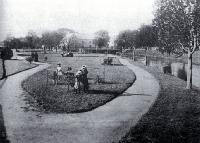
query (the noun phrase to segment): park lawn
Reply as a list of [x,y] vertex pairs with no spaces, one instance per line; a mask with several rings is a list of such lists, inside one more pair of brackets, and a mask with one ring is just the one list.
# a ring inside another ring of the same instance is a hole
[[[27,61],[17,60],[6,60],[5,64],[6,64],[7,75],[11,75],[17,73],[21,71],[25,71],[24,70],[32,68],[37,66],[38,65],[28,63]],[[2,61],[1,59],[0,61],[0,78],[1,78],[3,74]]]
[[[118,96],[130,86],[132,85],[135,79],[134,73],[125,66],[117,64],[119,66],[106,66],[102,65],[103,60],[104,56],[78,55],[74,57],[63,57],[59,54],[47,54],[48,59],[47,62],[52,65],[46,70],[37,73],[30,77],[22,83],[23,88],[30,94],[26,96],[26,100],[29,105],[31,109],[41,111],[48,112],[69,113],[82,112],[91,110],[105,104]],[[61,83],[55,86],[51,80],[52,72],[56,69],[57,63],[61,63],[64,71],[66,71],[68,67],[72,67],[72,72],[76,72],[80,69],[82,65],[87,65],[88,70],[89,88],[89,92],[85,94],[82,90],[81,93],[76,94],[71,86],[69,92],[66,85]],[[102,83],[99,84],[95,83],[97,75],[101,78],[105,78]],[[48,76],[46,75],[48,70]],[[49,78],[47,83],[47,77]],[[120,62],[116,60],[115,62]]]
[[161,91],[155,103],[150,109],[141,119],[136,126],[131,128],[124,138],[123,137],[119,143],[162,143],[195,143],[200,142],[200,99],[200,90],[195,87],[191,90],[185,90],[186,82],[176,77],[164,74],[161,73],[158,68],[152,67],[146,67],[142,65],[137,63],[133,63],[145,69],[151,73],[159,80],[161,87]]

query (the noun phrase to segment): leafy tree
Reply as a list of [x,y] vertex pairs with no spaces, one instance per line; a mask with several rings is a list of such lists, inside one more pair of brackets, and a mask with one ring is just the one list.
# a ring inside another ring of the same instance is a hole
[[48,32],[44,32],[42,35],[42,39],[41,37],[42,45],[43,43],[46,50],[46,47],[49,47],[49,51],[51,46],[52,46],[52,40],[51,33],[47,31]]
[[10,37],[8,37],[3,41],[4,45],[5,46],[9,48],[12,48],[12,46],[11,42],[12,38]]
[[187,79],[187,89],[191,89],[192,87],[192,56],[199,46],[200,40],[200,1],[196,0],[158,0],[157,6],[158,6],[157,10],[155,14],[154,25],[157,27],[158,31],[158,42],[160,47],[169,50],[170,50],[170,52],[181,54],[179,53],[187,53],[188,55]]
[[104,30],[99,30],[101,31],[98,31],[95,33],[95,37],[93,41],[94,44],[100,48],[105,47],[107,47],[109,45],[110,37],[108,32]]
[[74,50],[78,51],[78,50],[81,46],[81,40],[74,34],[72,35],[71,36],[68,41],[67,45],[69,52],[70,50]]
[[35,32],[28,32],[28,35],[26,37],[26,43],[29,48],[34,49],[42,46],[41,45],[40,39],[36,34]]
[[75,33],[69,33],[71,34],[67,34],[64,39],[60,42],[63,48],[63,51],[69,51],[73,50],[78,51],[79,48],[81,47],[82,41]]
[[157,39],[157,31],[156,27],[154,27],[151,25],[144,25],[140,27],[136,35],[135,44],[137,48],[142,47],[152,47],[156,45]]
[[9,37],[4,40],[4,45],[5,43],[6,47],[13,49],[17,49],[16,50],[20,49],[24,47],[26,47],[27,43],[27,41],[22,41],[22,38],[19,38]]
[[50,49],[51,51],[52,47],[56,47],[57,49],[57,47],[62,39],[63,39],[65,35],[63,34],[65,33],[61,33],[56,31],[46,31],[48,32],[44,32],[42,35],[42,36],[41,40],[43,45],[44,43],[45,47],[49,47],[49,51]]
[[22,43],[19,38],[15,38],[12,40],[13,44],[13,48],[15,48],[17,50],[21,48],[22,48]]
[[120,32],[114,42],[115,42],[116,48],[121,50],[122,52],[122,49],[126,49],[135,47],[136,43],[136,37],[137,31],[126,30],[121,32]]
[[[2,79],[7,77],[5,64],[5,60],[7,60],[11,59],[12,55],[13,57],[13,53],[11,49],[12,48],[6,47],[4,47],[0,54],[0,58],[2,59],[2,64],[3,72]],[[8,43],[4,43],[4,45],[8,46],[6,44]]]

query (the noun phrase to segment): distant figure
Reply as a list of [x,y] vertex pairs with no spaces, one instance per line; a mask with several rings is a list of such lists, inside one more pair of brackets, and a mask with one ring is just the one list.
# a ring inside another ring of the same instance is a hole
[[46,55],[44,58],[44,59],[46,62],[48,58],[47,57]]
[[58,80],[58,76],[56,70],[55,72],[54,70],[53,75],[54,84],[57,85]]
[[73,69],[70,67],[69,66],[67,70],[70,71]]
[[34,57],[35,55],[35,62],[38,62],[38,53],[36,51]]
[[35,53],[33,52],[31,52],[31,57],[33,60],[34,62],[35,60]]
[[59,63],[57,67],[56,73],[57,71],[58,80],[60,80],[62,75],[62,70],[61,63]]

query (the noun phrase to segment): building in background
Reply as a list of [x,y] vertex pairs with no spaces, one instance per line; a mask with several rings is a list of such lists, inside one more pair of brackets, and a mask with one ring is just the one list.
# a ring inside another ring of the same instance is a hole
[[87,49],[95,49],[96,47],[93,42],[94,36],[92,35],[87,34],[83,34],[75,32],[74,33],[70,33],[66,34],[66,36],[62,39],[60,43],[60,47],[65,50],[74,51],[78,51],[83,52]]

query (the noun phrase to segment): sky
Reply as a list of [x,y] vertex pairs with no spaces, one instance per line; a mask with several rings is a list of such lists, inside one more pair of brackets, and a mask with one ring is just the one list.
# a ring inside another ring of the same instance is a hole
[[154,0],[0,0],[0,40],[4,39],[6,36],[10,36],[21,37],[26,35],[28,31],[34,31],[38,34],[40,34],[44,31],[49,30],[55,30],[59,28],[69,28],[81,33],[87,33],[91,34],[99,30],[107,30],[111,36],[117,35],[120,31],[124,30],[129,29],[133,30],[139,28],[143,24],[150,24],[153,18],[153,10]]

